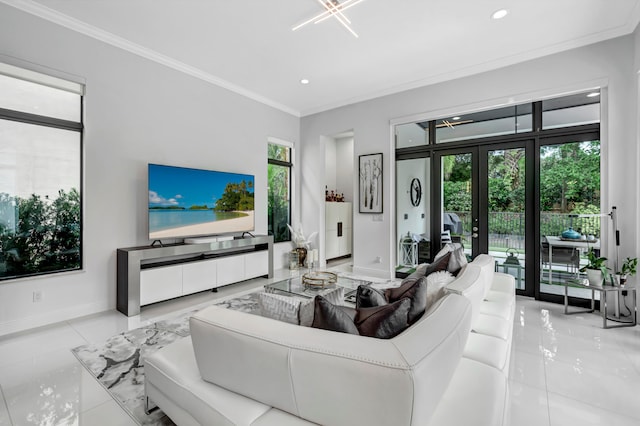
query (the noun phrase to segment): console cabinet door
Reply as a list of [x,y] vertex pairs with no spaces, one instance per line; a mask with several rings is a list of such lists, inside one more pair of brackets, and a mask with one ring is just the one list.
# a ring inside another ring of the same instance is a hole
[[185,295],[207,290],[217,287],[217,259],[212,259],[183,264],[183,293]]
[[258,277],[268,275],[269,270],[268,259],[268,251],[256,251],[258,252],[250,253],[244,255],[245,261],[245,275],[244,279],[249,279]]
[[330,259],[351,254],[352,239],[351,235],[352,231],[352,202],[325,202],[325,259]]
[[140,305],[145,305],[181,296],[182,294],[182,265],[159,267],[142,270],[140,274]]
[[232,256],[222,257],[218,259],[217,270],[217,286],[221,286],[244,280],[245,272],[244,270],[245,266],[245,262],[244,255]]

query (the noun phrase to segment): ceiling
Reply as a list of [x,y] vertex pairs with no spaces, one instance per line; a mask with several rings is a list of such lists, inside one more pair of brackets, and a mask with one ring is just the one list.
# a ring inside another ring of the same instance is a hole
[[[333,19],[308,25],[294,32],[290,29],[322,11],[322,5],[316,0],[0,0],[0,1],[244,95],[298,116],[303,116],[379,96],[469,75],[631,33],[640,19],[640,0],[366,0],[344,12],[360,38],[356,38]],[[502,20],[491,20],[492,13],[504,7],[510,13]],[[299,82],[304,78],[311,80],[306,86]]]

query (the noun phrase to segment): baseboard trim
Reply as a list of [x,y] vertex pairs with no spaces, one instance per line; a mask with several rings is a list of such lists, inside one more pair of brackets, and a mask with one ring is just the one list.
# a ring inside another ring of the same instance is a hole
[[353,266],[353,273],[355,274],[374,277],[384,279],[391,279],[395,278],[395,275],[392,275],[390,271],[369,268],[359,267]]
[[29,317],[17,319],[0,324],[0,337],[15,333],[21,332],[36,328],[70,320],[80,317],[110,310],[115,308],[115,306],[110,306],[105,302],[95,302],[67,309],[63,309]]

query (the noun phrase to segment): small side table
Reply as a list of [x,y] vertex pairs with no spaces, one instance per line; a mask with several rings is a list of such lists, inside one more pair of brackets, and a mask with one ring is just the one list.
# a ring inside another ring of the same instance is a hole
[[[597,290],[600,294],[600,309],[603,322],[603,328],[607,329],[609,328],[628,327],[637,325],[637,299],[636,286],[633,284],[628,284],[624,286],[613,286],[609,285],[599,286],[588,285],[588,281],[580,279],[571,279],[563,282],[564,288],[564,314],[590,313],[595,311],[595,293]],[[608,307],[607,302],[607,293],[614,293],[616,296],[617,301],[623,291],[633,294],[633,304],[631,310],[632,321],[620,322],[616,325],[609,325],[608,322],[610,320],[607,314]],[[580,288],[591,290],[591,308],[587,310],[583,310],[568,312],[568,291],[569,285]]]

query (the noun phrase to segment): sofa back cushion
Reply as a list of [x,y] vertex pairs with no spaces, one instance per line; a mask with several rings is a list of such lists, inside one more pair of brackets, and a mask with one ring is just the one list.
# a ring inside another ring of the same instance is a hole
[[472,315],[471,324],[474,325],[480,313],[481,305],[485,297],[485,288],[481,278],[481,268],[473,262],[469,262],[459,274],[453,282],[449,283],[446,287],[448,292],[458,294],[464,296],[471,302],[472,308]]
[[203,379],[229,390],[319,424],[362,424],[377,425],[400,424],[426,424],[447,387],[460,358],[469,333],[471,312],[469,303],[465,298],[451,294],[445,296],[426,312],[416,323],[394,338],[385,340],[298,326],[258,316],[213,306],[197,313],[190,319],[191,335],[197,364]]
[[484,254],[480,254],[474,259],[472,263],[480,268],[480,279],[483,285],[484,289],[484,294],[483,299],[487,299],[486,298],[491,288],[493,281],[495,269],[495,259],[490,255]]

